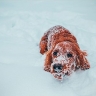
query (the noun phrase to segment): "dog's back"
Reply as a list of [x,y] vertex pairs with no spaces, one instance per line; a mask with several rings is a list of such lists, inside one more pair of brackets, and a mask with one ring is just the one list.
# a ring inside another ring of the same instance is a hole
[[40,44],[40,53],[42,54],[49,50],[53,47],[53,45],[63,41],[69,41],[75,43],[77,43],[77,41],[75,37],[68,31],[70,30],[68,30],[62,26],[58,25],[56,26],[55,26],[46,31],[44,35],[41,39]]

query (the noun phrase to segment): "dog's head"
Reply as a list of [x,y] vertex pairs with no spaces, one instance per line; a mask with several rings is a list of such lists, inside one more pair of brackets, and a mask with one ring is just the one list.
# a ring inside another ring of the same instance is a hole
[[56,78],[62,78],[63,75],[69,75],[73,72],[71,71],[74,71],[76,66],[75,61],[76,63],[76,59],[77,55],[76,57],[76,52],[73,47],[73,44],[69,42],[65,41],[67,42],[62,42],[57,44],[54,48],[51,54],[52,58],[51,68],[51,72],[55,77]]
[[46,63],[50,63],[50,71],[53,75],[54,77],[58,79],[62,79],[64,75],[69,75],[73,72],[72,71],[76,70],[76,68],[78,68],[84,63],[85,63],[84,59],[85,59],[84,57],[86,54],[80,50],[77,44],[72,43],[68,41],[63,41],[65,42],[61,42],[55,45],[53,49],[47,53],[47,60],[48,62]]

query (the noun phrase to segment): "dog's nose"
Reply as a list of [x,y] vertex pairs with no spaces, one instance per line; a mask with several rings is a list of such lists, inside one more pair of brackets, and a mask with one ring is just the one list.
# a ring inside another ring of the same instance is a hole
[[57,72],[62,70],[62,64],[54,64],[53,67],[54,71],[56,71]]

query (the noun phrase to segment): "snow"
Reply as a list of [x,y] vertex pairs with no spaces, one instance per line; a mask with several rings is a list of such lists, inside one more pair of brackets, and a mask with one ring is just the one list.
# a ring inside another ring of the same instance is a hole
[[[96,44],[95,39],[96,41],[96,0],[83,0],[81,3],[81,0],[36,0],[19,0],[0,0],[0,96],[96,96]],[[76,72],[72,73],[70,77],[65,77],[63,81],[61,82],[53,78],[53,77],[50,73],[46,72],[43,70],[44,58],[39,52],[39,43],[40,39],[42,36],[47,30],[56,25],[61,25],[68,29],[69,30],[75,35],[82,50],[86,50],[88,53],[88,57],[87,57],[90,63],[91,67],[89,70],[83,71],[79,70]]]

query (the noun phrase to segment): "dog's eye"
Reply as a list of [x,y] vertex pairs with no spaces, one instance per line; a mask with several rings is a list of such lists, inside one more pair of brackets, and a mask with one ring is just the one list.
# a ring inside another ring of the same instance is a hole
[[55,56],[57,56],[58,51],[54,51],[53,54]]
[[74,56],[70,53],[67,53],[67,57],[69,58]]

